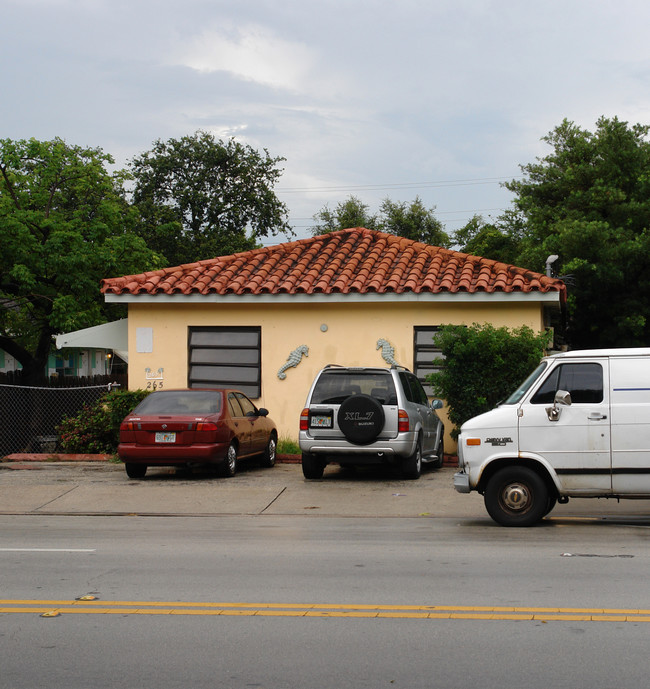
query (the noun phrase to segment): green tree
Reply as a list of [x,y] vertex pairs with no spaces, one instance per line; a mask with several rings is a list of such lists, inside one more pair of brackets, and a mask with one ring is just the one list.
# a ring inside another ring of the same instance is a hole
[[153,143],[152,150],[135,157],[129,165],[135,181],[133,200],[140,210],[144,221],[141,231],[149,246],[165,256],[169,265],[176,265],[252,249],[260,238],[279,233],[292,234],[286,220],[287,209],[272,190],[283,171],[276,166],[285,158],[272,158],[265,149],[263,154],[232,139],[226,142],[217,139],[210,133],[199,131],[192,135]]
[[508,396],[536,367],[550,341],[549,333],[535,334],[527,325],[512,330],[505,327],[497,328],[489,324],[481,325],[475,323],[470,326],[450,325],[443,326],[436,335],[435,340],[443,355],[441,370],[427,377],[436,396],[444,398],[449,406],[449,417],[454,426],[451,437],[457,437],[460,427],[466,420],[491,409]]
[[377,216],[369,214],[369,206],[356,197],[351,196],[345,201],[338,204],[334,210],[330,210],[328,206],[323,207],[313,218],[318,223],[312,227],[312,234],[315,236],[328,233],[333,231],[358,227],[363,227],[367,229],[378,229]]
[[358,227],[381,231],[414,240],[438,246],[449,246],[450,240],[441,223],[434,215],[435,208],[426,209],[418,196],[412,203],[393,201],[387,198],[382,201],[378,214],[371,214],[369,206],[356,197],[350,196],[347,200],[338,204],[333,211],[326,206],[313,217],[317,224],[311,229],[314,235],[324,234],[334,231]]
[[454,243],[459,247],[459,251],[470,254],[502,262],[507,264],[516,265],[519,257],[521,237],[512,231],[505,231],[499,224],[487,223],[480,215],[474,215],[466,225],[455,232],[453,236]]
[[381,219],[378,228],[385,232],[435,246],[447,247],[450,243],[450,237],[445,231],[443,225],[434,215],[435,207],[427,209],[418,196],[411,204],[405,202],[399,203],[385,198],[380,207]]
[[552,149],[550,154],[534,163],[522,166],[523,179],[510,181],[505,186],[516,195],[513,210],[508,219],[509,227],[522,226],[523,230],[518,260],[519,265],[543,272],[547,256],[555,254],[561,257],[554,267],[559,274],[569,276],[568,323],[567,341],[574,348],[646,345],[650,339],[650,147],[647,139],[650,127],[638,124],[631,126],[617,119],[600,118],[593,134],[566,120],[543,139]]
[[99,149],[73,146],[58,138],[50,141],[0,139],[0,242],[2,246],[0,265],[0,347],[20,362],[26,382],[36,382],[43,377],[54,334],[99,324],[116,316],[104,304],[99,291],[99,280],[104,277],[137,272],[158,266],[157,257],[142,240],[130,231],[137,219],[123,195],[124,173],[110,174],[105,167],[114,160]]

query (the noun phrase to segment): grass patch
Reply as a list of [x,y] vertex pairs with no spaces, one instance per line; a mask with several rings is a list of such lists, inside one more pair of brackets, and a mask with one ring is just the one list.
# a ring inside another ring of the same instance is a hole
[[297,455],[302,454],[298,443],[292,439],[286,436],[279,438],[276,450],[277,454],[292,455]]

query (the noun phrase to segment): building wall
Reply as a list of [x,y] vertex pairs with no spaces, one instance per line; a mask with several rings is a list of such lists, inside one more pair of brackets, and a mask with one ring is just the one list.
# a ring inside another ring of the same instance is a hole
[[[261,326],[262,390],[260,399],[255,400],[256,406],[267,407],[278,428],[280,436],[297,440],[299,416],[311,384],[318,370],[327,364],[386,366],[376,343],[381,338],[388,340],[395,349],[395,357],[400,364],[413,369],[413,326],[437,326],[447,324],[491,323],[496,326],[518,327],[525,324],[538,332],[543,326],[541,304],[533,302],[490,303],[478,300],[474,303],[446,302],[271,304],[198,304],[192,303],[130,304],[128,317],[129,339],[129,389],[188,387],[188,326]],[[290,353],[300,345],[308,345],[309,353],[297,367],[288,369],[284,381],[276,377]],[[151,343],[136,338],[137,328],[147,328],[152,336]],[[451,428],[443,410],[442,415],[447,431]],[[446,446],[451,450],[454,444],[448,436]]]
[[[49,355],[47,367],[45,372],[46,376],[63,375],[76,377],[81,376],[103,375],[108,373],[107,353],[112,355],[111,350],[99,349],[87,349],[69,348],[64,352],[59,352]],[[21,370],[22,366],[15,358],[0,349],[0,373],[4,373]]]

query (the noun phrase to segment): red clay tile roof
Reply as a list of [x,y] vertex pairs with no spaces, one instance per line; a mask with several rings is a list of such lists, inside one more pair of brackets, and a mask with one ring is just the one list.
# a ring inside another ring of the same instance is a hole
[[245,295],[286,294],[412,293],[477,292],[557,292],[563,302],[567,289],[562,281],[504,263],[466,254],[363,228],[353,228],[311,238],[140,274],[102,280],[101,293],[120,295],[192,294]]

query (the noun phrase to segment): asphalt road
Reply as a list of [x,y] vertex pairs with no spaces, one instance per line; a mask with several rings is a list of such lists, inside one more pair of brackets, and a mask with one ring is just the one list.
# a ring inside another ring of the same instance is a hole
[[498,527],[485,517],[338,517],[294,515],[128,516],[48,515],[35,513],[4,516],[0,541],[0,689],[119,687],[312,689],[501,687],[514,683],[531,688],[645,687],[650,669],[647,642],[650,625],[650,602],[647,583],[649,523],[638,520],[614,522],[591,518],[553,519],[539,529],[515,530]]
[[419,481],[403,481],[386,471],[343,472],[331,466],[322,481],[304,481],[299,465],[279,465],[269,471],[252,466],[229,481],[198,473],[182,476],[163,469],[140,481],[128,481],[121,465],[70,465],[33,465],[31,470],[0,469],[0,689],[113,687],[319,689],[371,687],[500,687],[514,683],[531,688],[646,687],[650,666],[647,644],[650,623],[648,503],[584,500],[557,507],[540,527],[520,530],[500,528],[489,519],[479,496],[455,494],[451,469],[427,471]]

